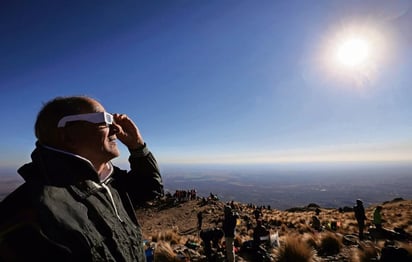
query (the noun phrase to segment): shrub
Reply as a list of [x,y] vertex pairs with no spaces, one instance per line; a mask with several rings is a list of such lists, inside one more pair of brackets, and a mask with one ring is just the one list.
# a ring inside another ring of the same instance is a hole
[[313,233],[313,230],[309,225],[305,224],[299,224],[297,227],[297,231],[301,234],[309,233]]
[[335,234],[328,232],[329,233],[322,234],[320,244],[319,246],[320,250],[320,254],[328,256],[337,254],[340,252],[342,245],[342,239]]
[[352,256],[352,262],[362,262],[377,261],[379,256],[379,250],[372,244],[367,244],[361,243],[358,249],[355,250]]
[[318,242],[316,237],[315,236],[315,235],[308,233],[306,233],[301,237],[302,241],[306,242],[307,245],[313,249],[317,250],[318,248]]
[[169,243],[162,241],[161,241],[157,243],[154,254],[154,261],[159,262],[181,262],[181,260],[177,257]]
[[168,230],[164,232],[160,232],[156,235],[151,237],[153,242],[163,241],[170,242],[170,244],[175,245],[173,244],[178,244],[180,240],[180,236],[175,232],[171,230]]
[[310,247],[307,243],[302,241],[300,238],[292,237],[286,237],[284,244],[280,246],[276,253],[277,261],[282,262],[287,262],[291,261],[298,262],[311,262],[316,261],[316,257],[315,250]]

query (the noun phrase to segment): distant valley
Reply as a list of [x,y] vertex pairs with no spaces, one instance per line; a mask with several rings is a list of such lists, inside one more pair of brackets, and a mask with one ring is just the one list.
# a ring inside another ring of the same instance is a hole
[[[334,165],[279,166],[161,166],[165,190],[173,194],[175,190],[188,190],[194,188],[198,191],[198,195],[207,197],[211,193],[215,194],[223,201],[229,201],[233,200],[245,203],[252,203],[258,205],[269,205],[273,208],[284,210],[288,208],[307,205],[314,202],[322,207],[337,208],[347,206],[353,206],[356,199],[361,197],[366,205],[374,204],[400,197],[406,199],[412,199],[412,169],[410,165],[359,165],[332,166]],[[2,199],[23,181],[15,175],[15,171],[0,172],[0,199]]]
[[366,205],[374,204],[400,197],[407,199],[412,199],[412,169],[408,166],[385,166],[379,165],[371,167],[354,165],[350,167],[335,167],[331,166],[321,167],[312,166],[306,169],[300,168],[255,168],[249,167],[241,168],[237,167],[232,169],[226,167],[206,169],[194,168],[190,171],[186,169],[178,169],[168,172],[164,172],[164,182],[166,189],[172,192],[177,189],[183,189],[196,188],[200,196],[207,196],[211,193],[216,194],[224,201],[232,200],[259,205],[269,205],[274,208],[283,210],[289,208],[299,206],[305,206],[312,202],[324,207],[330,207],[335,208],[347,206],[353,206],[356,199],[361,197]]

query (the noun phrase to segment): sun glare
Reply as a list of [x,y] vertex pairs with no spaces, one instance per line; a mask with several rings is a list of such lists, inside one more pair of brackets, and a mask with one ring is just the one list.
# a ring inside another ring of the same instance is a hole
[[387,58],[388,42],[389,35],[385,28],[379,25],[380,24],[353,22],[331,27],[329,31],[324,34],[324,38],[319,50],[320,60],[319,66],[321,67],[325,78],[340,84],[340,86],[347,87],[361,88],[373,85],[379,78],[379,73],[384,67]]
[[344,41],[339,45],[338,45],[336,53],[336,57],[340,63],[344,66],[348,67],[353,68],[364,65],[368,62],[370,52],[370,48],[369,43],[365,40],[361,38],[354,37],[348,39]]

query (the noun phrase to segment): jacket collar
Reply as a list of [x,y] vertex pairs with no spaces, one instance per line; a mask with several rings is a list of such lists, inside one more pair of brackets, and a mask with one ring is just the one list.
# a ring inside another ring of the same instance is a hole
[[[100,183],[99,175],[98,175],[90,161],[79,156],[66,152],[52,148],[43,146],[37,143],[36,148],[31,154],[32,162],[24,165],[18,170],[19,174],[27,181],[38,181],[38,182],[50,185],[61,186],[77,184],[82,181],[89,180]],[[112,170],[113,169],[110,162],[109,164]]]

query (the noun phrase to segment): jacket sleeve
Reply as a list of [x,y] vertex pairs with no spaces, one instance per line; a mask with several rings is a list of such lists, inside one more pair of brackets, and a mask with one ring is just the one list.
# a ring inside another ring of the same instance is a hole
[[159,168],[156,160],[145,144],[144,148],[138,150],[130,151],[130,155],[129,159],[130,165],[130,171],[118,178],[120,183],[120,187],[124,189],[128,194],[133,205],[136,206],[144,203],[144,202],[152,200],[159,196],[163,196],[164,192],[163,188],[163,184]]

